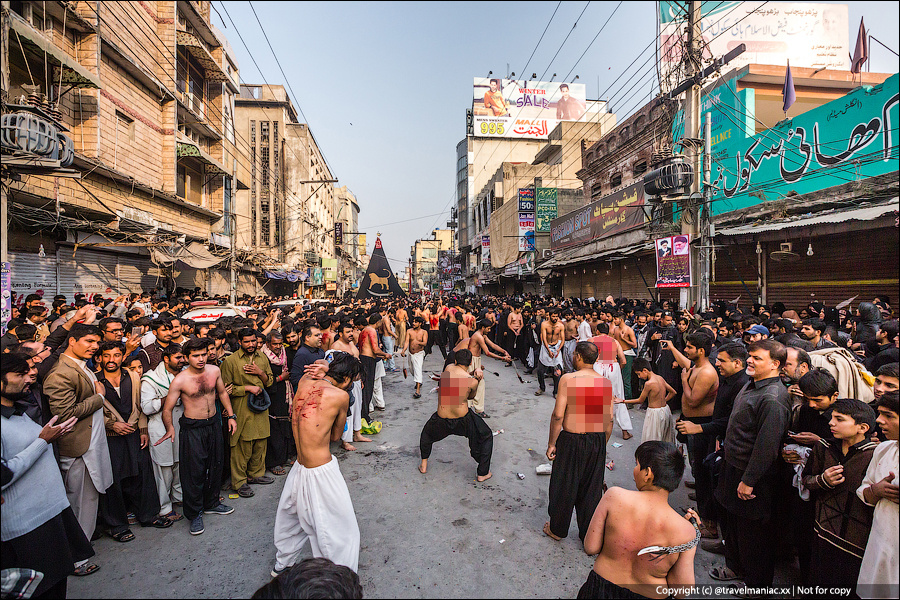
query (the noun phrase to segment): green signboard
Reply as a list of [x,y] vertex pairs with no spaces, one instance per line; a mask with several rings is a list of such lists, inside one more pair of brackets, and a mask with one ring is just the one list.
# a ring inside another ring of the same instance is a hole
[[549,233],[551,229],[551,221],[558,217],[558,195],[557,188],[538,188],[536,196],[536,217],[535,230],[539,233]]
[[745,139],[735,135],[723,140],[715,147],[712,164],[712,175],[714,190],[711,208],[714,215],[754,205],[765,200],[777,200],[793,194],[803,194],[891,172],[898,171],[898,147],[900,112],[899,77],[896,73],[879,86],[857,88],[843,97],[778,124],[770,129]]

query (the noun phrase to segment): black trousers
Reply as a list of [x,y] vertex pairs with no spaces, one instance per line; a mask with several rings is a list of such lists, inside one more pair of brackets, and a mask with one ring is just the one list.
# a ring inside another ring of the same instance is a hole
[[224,454],[221,431],[221,419],[217,414],[207,419],[197,420],[182,416],[179,421],[180,427],[179,453],[180,461],[179,465],[183,499],[183,514],[189,520],[196,518],[203,510],[215,508],[219,503],[219,476],[221,472]]
[[437,345],[443,357],[446,359],[447,355],[447,351],[445,347],[443,332],[439,329],[429,329],[428,332],[427,343],[425,347],[425,355],[427,356],[431,354],[433,345]]
[[775,482],[774,472],[766,474],[754,488],[755,499],[744,501],[737,497],[737,487],[741,480],[743,472],[725,461],[715,494],[716,499],[727,511],[723,536],[725,543],[725,558],[727,567],[741,575],[748,587],[770,587],[773,582],[776,557],[776,542],[778,533],[772,523],[772,508],[774,504]]
[[362,400],[361,413],[362,417],[368,421],[370,420],[370,407],[373,395],[376,365],[377,363],[376,358],[363,355],[360,355],[360,359],[362,368]]
[[228,429],[228,420],[221,417],[220,414],[221,424],[221,430],[220,434],[222,438],[223,452],[223,459],[219,478],[220,480],[220,487],[224,488],[231,478],[230,459],[230,441],[231,435]]
[[[695,490],[697,497],[698,513],[702,519],[715,519],[713,491],[710,476],[704,473],[703,462],[710,453],[714,451],[715,443],[715,437],[701,432],[700,434],[685,435],[688,448],[689,460],[696,485]],[[711,422],[712,417],[683,417],[683,420],[702,425]]]
[[639,600],[647,597],[616,585],[605,579],[592,569],[586,581],[580,589],[577,598],[580,600],[604,599],[609,600]]
[[270,425],[270,433],[266,450],[266,456],[265,461],[267,470],[278,466],[282,466],[287,462],[291,449],[294,444],[291,422],[288,417],[284,417],[274,418],[270,415],[269,421]]
[[562,538],[567,537],[573,510],[575,510],[580,539],[583,541],[596,508],[602,496],[605,472],[606,444],[606,436],[604,432],[576,434],[562,430],[559,435],[556,445],[557,452],[552,471],[549,489],[549,501],[550,531],[555,535]]
[[146,525],[152,522],[160,512],[159,496],[157,490],[148,447],[140,450],[139,459],[139,474],[130,477],[120,478],[114,472],[114,483],[100,496],[99,505],[99,515],[102,521],[109,529],[111,534],[119,534],[129,529],[127,513],[130,511],[134,512],[139,522]]
[[[553,384],[553,390],[554,396],[556,395],[561,375],[561,367],[551,366],[547,366],[541,363],[539,359],[536,359],[536,371],[537,371],[539,387],[541,391],[545,391],[546,388],[545,383],[545,377],[548,373],[552,376]],[[557,375],[556,369],[560,368],[560,374]]]
[[430,458],[433,444],[451,435],[455,435],[468,438],[471,457],[478,462],[477,475],[483,477],[489,473],[492,454],[493,440],[493,433],[482,418],[469,409],[468,413],[463,417],[451,419],[441,417],[435,412],[426,423],[420,435],[420,451],[422,460]]

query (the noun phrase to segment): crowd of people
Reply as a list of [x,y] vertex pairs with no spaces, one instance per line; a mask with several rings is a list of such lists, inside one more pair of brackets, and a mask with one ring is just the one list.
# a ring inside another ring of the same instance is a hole
[[[68,575],[86,576],[99,570],[90,541],[104,535],[124,544],[135,539],[134,526],[168,528],[183,520],[193,536],[204,533],[204,516],[234,513],[227,500],[253,497],[255,487],[286,477],[275,521],[275,580],[299,577],[294,568],[328,571],[324,563],[298,562],[307,540],[315,557],[357,571],[360,533],[349,493],[331,449],[333,443],[351,453],[381,430],[373,415],[387,407],[382,380],[391,373],[411,374],[411,398],[422,397],[426,356],[439,350],[445,365],[429,377],[437,382],[438,408],[421,430],[419,471],[426,474],[433,444],[450,435],[467,437],[478,483],[489,479],[493,443],[483,356],[538,376],[535,396],[554,393],[547,457],[552,462],[546,535],[557,541],[567,536],[573,511],[585,552],[598,557],[579,597],[663,597],[693,585],[696,546],[726,558],[708,573],[713,580],[743,582],[742,595],[772,587],[776,561],[799,558],[800,585],[846,589],[865,598],[898,596],[898,323],[886,296],[860,303],[854,311],[813,303],[796,312],[778,303],[741,308],[722,302],[697,315],[668,301],[453,295],[399,299],[337,300],[315,304],[278,298],[243,298],[240,314],[198,323],[183,316],[209,299],[192,293],[165,298],[146,293],[107,298],[24,297],[2,339],[3,584],[33,597],[64,597]],[[634,473],[636,491],[605,487],[606,447],[618,427],[624,440],[633,437],[632,411],[645,411]],[[683,516],[668,507],[667,496],[681,484],[686,463],[681,448],[686,448],[696,509]]]

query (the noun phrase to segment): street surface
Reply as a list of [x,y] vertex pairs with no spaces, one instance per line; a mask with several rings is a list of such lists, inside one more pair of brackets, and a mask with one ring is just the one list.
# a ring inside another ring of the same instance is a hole
[[[593,563],[584,553],[573,521],[568,538],[557,544],[540,532],[546,519],[549,477],[535,475],[535,466],[547,462],[545,453],[553,402],[549,380],[547,394],[535,398],[536,377],[522,374],[528,384],[519,383],[512,368],[485,357],[485,367],[500,374],[487,373],[486,408],[492,430],[505,430],[494,438],[492,478],[481,485],[474,482],[476,464],[469,455],[466,439],[452,436],[434,445],[427,475],[419,474],[419,431],[438,405],[433,383],[426,376],[421,400],[412,399],[413,379],[404,380],[401,372],[386,375],[383,381],[387,410],[373,413],[385,426],[373,443],[356,444],[359,451],[348,453],[332,445],[350,490],[361,532],[359,574],[366,598],[575,597]],[[205,534],[190,537],[186,520],[164,530],[134,527],[135,541],[122,544],[105,537],[94,543],[101,572],[84,578],[69,577],[69,598],[248,598],[267,580],[274,561],[273,526],[284,477],[278,477],[274,485],[253,486],[257,494],[251,499],[225,499],[237,509],[231,516],[205,516]],[[615,470],[606,472],[606,483],[633,489],[634,450],[639,445],[644,412],[636,409],[629,412],[634,424],[634,438],[624,442],[617,427],[608,448],[608,457],[615,461]],[[723,558],[698,550],[695,568],[698,585],[712,583],[706,571]],[[669,497],[673,508],[692,505],[683,486]],[[444,362],[437,351],[425,360],[426,372],[439,370]],[[775,586],[794,576],[779,568]]]

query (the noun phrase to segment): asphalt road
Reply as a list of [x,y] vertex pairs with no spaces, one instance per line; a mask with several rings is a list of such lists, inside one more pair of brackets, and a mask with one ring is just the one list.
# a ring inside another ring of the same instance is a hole
[[[358,451],[349,453],[333,445],[353,500],[361,532],[360,576],[365,597],[401,598],[514,597],[575,597],[593,564],[580,545],[574,520],[568,538],[557,544],[540,532],[546,519],[549,477],[535,475],[535,467],[544,462],[553,399],[550,392],[535,398],[536,377],[525,375],[526,385],[519,383],[513,369],[487,357],[484,366],[500,375],[487,374],[486,405],[491,429],[505,431],[494,438],[492,478],[484,483],[474,483],[476,463],[470,458],[465,438],[451,437],[435,444],[427,475],[420,475],[418,442],[422,426],[437,407],[433,381],[426,379],[421,400],[412,399],[413,382],[396,372],[383,379],[387,410],[375,413],[385,426],[373,443],[357,444]],[[69,598],[247,598],[268,580],[274,560],[273,530],[275,514],[284,478],[278,477],[274,485],[256,486],[254,498],[225,500],[237,509],[229,516],[206,516],[204,535],[190,537],[186,520],[165,530],[134,528],[135,541],[120,544],[106,537],[94,543],[101,571],[85,578],[69,578]],[[606,471],[606,484],[632,488],[633,453],[640,441],[643,411],[631,410],[635,437],[625,442],[617,428],[607,451],[616,468]],[[698,584],[712,583],[706,572],[711,565],[722,563],[719,557],[698,550],[695,569]],[[672,507],[690,506],[684,486],[670,496]],[[426,358],[425,369],[439,370],[443,362],[439,353]],[[788,579],[792,573],[780,570],[776,582]]]

